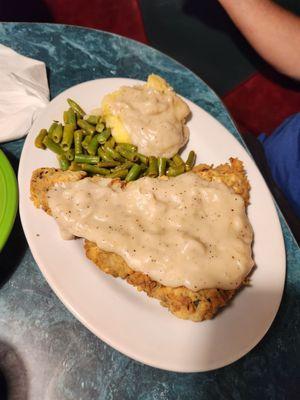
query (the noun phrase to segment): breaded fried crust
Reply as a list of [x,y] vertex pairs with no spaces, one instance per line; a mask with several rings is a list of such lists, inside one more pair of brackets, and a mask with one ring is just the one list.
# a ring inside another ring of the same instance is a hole
[[[85,240],[84,246],[87,257],[95,263],[101,270],[110,275],[124,279],[130,284],[134,286],[140,291],[146,292],[148,296],[152,297],[160,301],[161,305],[166,307],[176,316],[183,319],[188,319],[196,322],[212,318],[220,308],[225,306],[235,294],[237,290],[208,289],[203,289],[196,292],[190,290],[182,286],[176,288],[165,286],[151,279],[148,275],[132,270],[119,255],[101,250],[95,243]],[[246,206],[248,203],[250,186],[245,173],[242,162],[238,159],[230,158],[230,164],[219,165],[215,168],[205,164],[199,165],[192,170],[202,178],[209,181],[213,180],[225,183],[227,186],[232,188],[234,192],[242,196]],[[87,175],[83,172],[63,172],[59,170],[42,168],[33,173],[31,185],[31,195],[35,205],[42,208],[49,214],[51,214],[47,202],[46,192],[54,183],[80,180]]]
[[48,206],[47,195],[48,190],[56,184],[62,183],[73,182],[80,180],[86,177],[87,173],[83,171],[63,171],[58,169],[52,168],[39,168],[33,172],[31,180],[30,192],[31,194],[31,199],[37,208],[41,208],[47,213],[51,216],[51,211]]
[[148,296],[152,297],[160,301],[161,305],[166,307],[176,316],[183,319],[189,319],[196,322],[206,319],[211,319],[218,309],[226,305],[235,292],[234,290],[205,289],[194,292],[184,287],[174,288],[162,285],[151,279],[148,275],[134,271],[128,266],[121,256],[101,250],[95,243],[85,240],[85,248],[87,257],[91,260],[103,271],[115,277],[119,277],[126,280],[129,284],[134,286],[140,291],[146,292]]

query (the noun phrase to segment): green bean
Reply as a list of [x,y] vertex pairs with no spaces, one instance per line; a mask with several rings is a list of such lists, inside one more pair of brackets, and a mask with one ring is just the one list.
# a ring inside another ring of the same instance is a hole
[[60,168],[64,171],[68,169],[70,165],[70,163],[67,159],[65,155],[60,155],[62,156],[57,156],[57,158],[59,162]]
[[138,165],[142,166],[141,167],[143,172],[144,171],[148,169],[148,166],[146,164],[142,163]]
[[120,148],[118,144],[116,147],[116,149],[121,155],[122,156],[128,160],[135,162],[139,160],[137,153],[129,151],[121,147]]
[[114,148],[116,143],[114,138],[112,136],[104,143],[104,147],[107,148],[107,147]]
[[100,158],[101,156],[101,160],[106,162],[110,161],[114,161],[113,160],[100,146],[98,149],[98,154]]
[[65,124],[67,124],[69,120],[69,118],[68,111],[64,111],[63,114],[63,120]]
[[52,134],[52,140],[56,143],[60,143],[60,142],[62,138],[63,132],[63,128],[61,123],[59,123],[54,130]]
[[52,140],[52,135],[54,131],[58,124],[57,122],[53,122],[50,127],[48,131],[48,135]]
[[64,151],[66,151],[70,149],[73,143],[74,137],[74,125],[71,123],[69,123],[65,125],[63,131],[63,136],[62,140],[61,145]]
[[44,149],[46,148],[44,144],[43,143],[44,138],[46,137],[48,132],[47,131],[46,129],[41,129],[38,135],[36,136],[35,141],[35,145],[37,148]]
[[130,143],[117,143],[111,134],[111,130],[107,128],[100,115],[87,114],[76,102],[71,99],[67,99],[70,108],[63,113],[64,126],[57,121],[53,121],[48,131],[46,129],[42,129],[35,139],[35,146],[42,149],[48,148],[57,154],[60,166],[63,171],[68,169],[73,171],[82,170],[92,174],[104,175],[113,178],[117,178],[124,179],[128,182],[132,181],[144,176],[156,177],[166,175],[170,177],[174,177],[192,169],[195,164],[196,159],[196,155],[194,151],[190,152],[185,163],[179,154],[176,154],[170,159],[162,157],[147,156],[138,152],[138,147]]
[[114,170],[113,173],[112,171],[108,177],[113,178],[118,178],[122,179],[126,178],[126,177],[128,173],[128,169],[121,169],[123,170],[119,169],[121,170]]
[[119,161],[124,161],[124,158],[114,149],[110,147],[106,147],[104,150],[107,155],[108,153],[108,157],[109,156],[113,159]]
[[68,113],[68,122],[69,124],[73,124],[74,125],[74,129],[76,129],[77,126],[77,122],[75,113],[73,109],[71,108],[69,108]]
[[188,154],[188,158],[185,165],[186,171],[190,171],[193,167],[195,164],[196,159],[196,155],[194,151],[190,151],[189,156]]
[[82,142],[82,147],[87,150],[89,144],[92,139],[92,135],[87,135]]
[[149,165],[148,172],[148,176],[153,177],[157,177],[158,175],[158,165],[157,158],[153,156],[150,156],[149,159]]
[[76,154],[74,159],[76,163],[96,164],[99,163],[100,160],[98,156],[87,155],[83,154]]
[[172,158],[172,159],[174,162],[176,166],[180,166],[185,164],[183,160],[182,159],[179,154],[175,154]]
[[177,168],[176,167],[176,166],[175,162],[171,159],[167,159],[167,164],[171,167]]
[[86,131],[87,134],[94,134],[95,130],[95,128],[94,126],[90,124],[86,121],[82,119],[78,119],[77,124],[77,125],[85,131]]
[[[105,130],[99,134],[98,137],[98,141],[100,144],[104,144],[110,136],[110,132],[109,130]],[[97,132],[97,129],[96,130]]]
[[95,135],[91,140],[88,145],[87,150],[88,154],[92,155],[96,155],[98,147],[99,147],[98,137],[97,136],[99,135]]
[[75,154],[81,154],[82,152],[82,139],[83,135],[82,130],[76,130],[74,133],[74,138]]
[[73,100],[69,98],[68,97],[67,101],[70,106],[74,111],[75,112],[82,117],[84,117],[86,114],[82,108]]
[[127,182],[135,180],[139,177],[142,170],[142,167],[140,165],[136,164],[134,164],[129,171],[125,179]]
[[85,115],[84,120],[91,124],[96,126],[98,122],[100,117],[96,115]]
[[132,167],[134,163],[130,161],[125,161],[125,163],[121,164],[114,169],[117,170],[123,170],[128,169]]
[[70,166],[69,169],[71,171],[79,171],[81,170],[80,165],[80,164],[75,163],[77,162],[72,161]]
[[74,149],[68,149],[65,153],[66,158],[70,161],[73,161],[75,156],[75,154]]
[[110,175],[110,171],[109,170],[104,168],[100,168],[94,165],[89,165],[91,164],[83,163],[85,164],[80,164],[80,166],[81,170],[94,174],[106,175]]
[[96,126],[96,130],[99,134],[100,133],[104,130],[105,126],[101,121],[99,121]]
[[127,150],[127,151],[136,152],[137,152],[137,148],[138,150],[137,146],[134,145],[129,143],[118,143],[118,147],[119,146]]
[[144,154],[137,153],[137,155],[140,161],[146,165],[150,164],[149,163],[149,160],[147,156],[143,155]]
[[170,177],[174,177],[179,175],[185,172],[185,165],[179,165],[181,166],[174,167],[170,167],[167,171],[167,176]]
[[148,168],[149,170],[148,166],[145,170],[145,172],[144,170],[140,176],[141,177],[149,176],[148,175]]
[[43,140],[43,144],[50,150],[59,155],[60,155],[64,154],[63,149],[50,138],[48,137],[50,136],[45,136],[45,138]]
[[167,159],[163,157],[159,157],[158,160],[158,168],[159,176],[162,176],[166,174]]
[[120,162],[116,161],[102,161],[104,162],[100,162],[96,164],[99,167],[107,168],[111,168],[120,166]]

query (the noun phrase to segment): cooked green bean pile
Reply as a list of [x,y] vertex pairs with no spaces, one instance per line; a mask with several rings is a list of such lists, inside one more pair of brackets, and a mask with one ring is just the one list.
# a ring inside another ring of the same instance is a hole
[[63,113],[63,118],[64,124],[54,121],[48,130],[42,129],[37,136],[35,140],[35,146],[41,149],[48,149],[56,153],[61,170],[81,171],[85,171],[90,175],[100,175],[104,177],[117,178],[127,181],[127,182],[135,180],[143,176],[156,177],[166,175],[172,177],[179,175],[192,169],[196,160],[196,155],[194,151],[191,151],[185,163],[178,153],[169,159],[162,157],[146,156],[138,152],[137,146],[127,143],[116,143],[111,133],[110,129],[106,127],[104,122],[100,116],[92,115],[87,115],[83,109],[72,99],[66,99],[69,105],[69,109]]

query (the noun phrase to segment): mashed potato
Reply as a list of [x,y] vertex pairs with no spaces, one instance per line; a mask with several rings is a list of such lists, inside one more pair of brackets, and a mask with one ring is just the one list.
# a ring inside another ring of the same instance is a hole
[[189,136],[189,130],[185,124],[186,120],[190,113],[190,110],[186,103],[179,97],[163,78],[153,74],[148,77],[147,83],[143,85],[138,85],[131,87],[125,86],[116,91],[105,96],[102,102],[102,115],[107,127],[111,128],[113,136],[118,143],[123,142],[131,143],[138,146],[140,152],[146,155],[151,155],[169,157],[173,156],[182,147],[186,144]]

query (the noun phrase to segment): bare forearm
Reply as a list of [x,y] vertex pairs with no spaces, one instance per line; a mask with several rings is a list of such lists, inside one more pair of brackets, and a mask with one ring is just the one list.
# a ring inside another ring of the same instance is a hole
[[263,58],[281,72],[289,76],[300,80],[300,18],[277,5],[269,0],[219,0],[233,21],[250,43]]

